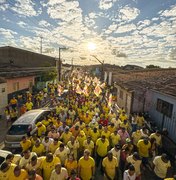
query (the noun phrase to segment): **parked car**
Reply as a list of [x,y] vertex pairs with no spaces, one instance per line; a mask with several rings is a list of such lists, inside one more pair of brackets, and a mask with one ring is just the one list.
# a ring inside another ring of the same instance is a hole
[[[3,150],[0,150],[0,165],[4,162],[8,154],[13,154],[9,151]],[[15,154],[14,156],[13,163],[16,163],[14,164],[18,163],[21,157],[21,155],[19,154]]]
[[51,111],[50,109],[35,109],[37,110],[32,110],[27,112],[23,115],[18,118],[12,125],[8,130],[6,135],[5,138],[4,144],[6,149],[15,149],[20,148],[20,142],[23,136],[24,136],[30,133],[30,135],[33,135],[37,130],[36,124],[44,119],[44,117],[48,115]]

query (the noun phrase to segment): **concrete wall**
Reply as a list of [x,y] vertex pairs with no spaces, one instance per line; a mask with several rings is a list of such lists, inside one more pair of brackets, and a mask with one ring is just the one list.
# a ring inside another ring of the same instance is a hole
[[7,83],[1,83],[0,86],[0,115],[2,115],[4,110],[4,107],[8,104],[7,95]]
[[117,84],[115,86],[117,89],[117,104],[120,108],[124,107],[126,111],[127,114],[130,114],[131,110],[132,98],[132,92],[127,92],[129,91],[123,88]]
[[10,65],[10,61],[13,65],[13,66],[22,67],[41,67],[56,66],[56,62],[54,57],[52,57],[36,53],[25,50],[20,49],[12,47],[8,47],[8,46],[6,47],[1,47],[0,50],[0,66],[2,67],[6,65]]
[[[175,134],[176,126],[176,97],[171,96],[169,95],[163,94],[159,92],[155,91],[151,91],[152,95],[152,97],[151,106],[149,110],[149,115],[150,113],[151,117],[155,123],[156,123],[158,128],[162,129],[162,128],[167,128],[167,129],[169,133],[169,137],[175,142],[176,142],[176,132]],[[156,110],[157,104],[157,100],[158,98],[167,102],[173,104],[173,106],[172,117],[170,118],[166,116],[162,116],[164,115]],[[162,121],[164,121],[163,127],[162,126]]]
[[29,88],[30,84],[33,85],[34,85],[34,76],[28,76],[30,77],[25,77],[17,78],[7,79],[7,94],[10,94],[16,91],[18,91]]

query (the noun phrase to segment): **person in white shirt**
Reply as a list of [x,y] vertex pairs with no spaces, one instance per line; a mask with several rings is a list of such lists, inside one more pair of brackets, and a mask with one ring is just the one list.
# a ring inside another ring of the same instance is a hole
[[134,166],[132,165],[130,165],[128,169],[124,171],[123,178],[123,180],[135,180],[136,179],[136,175]]
[[119,144],[117,144],[114,146],[115,147],[111,149],[111,151],[113,155],[113,156],[117,158],[117,165],[119,168],[120,156],[121,152],[121,148]]
[[141,167],[142,160],[140,158],[139,154],[136,152],[135,151],[132,155],[128,156],[126,160],[128,164],[132,164],[134,166],[137,179],[140,180],[141,178],[141,169],[140,171]]
[[50,178],[50,180],[66,180],[68,177],[68,173],[66,168],[62,167],[60,163],[59,163],[55,165],[55,168],[52,172]]
[[171,166],[171,164],[169,160],[167,155],[165,154],[160,155],[162,156],[156,156],[153,161],[154,167],[154,171],[156,176],[155,178],[156,180],[160,180],[166,178],[166,177],[168,170]]
[[54,140],[53,139],[46,136],[42,141],[43,146],[44,145],[46,153],[47,152],[49,151],[49,147],[51,143],[52,144]]
[[67,160],[68,155],[70,152],[69,148],[67,147],[62,143],[61,143],[59,147],[60,148],[57,148],[54,154],[54,156],[56,156],[60,158],[61,162],[62,165],[66,164],[65,163],[66,158]]
[[27,150],[23,152],[23,156],[20,160],[19,162],[19,166],[22,168],[26,168],[26,165],[30,162],[32,157],[35,156],[36,156],[38,155],[34,152],[30,152],[30,150]]

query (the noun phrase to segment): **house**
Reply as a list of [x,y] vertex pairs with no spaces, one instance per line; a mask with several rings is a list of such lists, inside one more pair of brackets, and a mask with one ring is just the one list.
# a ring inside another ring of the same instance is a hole
[[4,78],[0,78],[0,116],[3,112],[4,108],[7,104],[8,103],[7,96],[7,84],[5,79]]
[[[50,71],[56,70],[56,59],[53,57],[48,56],[41,54],[36,53],[21,49],[8,46],[4,46],[6,47],[0,47],[0,76],[4,79],[3,83],[1,83],[0,90],[1,94],[3,93],[3,96],[1,96],[3,103],[0,104],[0,109],[1,109],[6,106],[11,98],[27,91],[32,91],[33,86],[38,84],[42,78],[43,74],[47,72],[52,72]],[[5,92],[2,92],[1,92],[3,88],[5,88]]]

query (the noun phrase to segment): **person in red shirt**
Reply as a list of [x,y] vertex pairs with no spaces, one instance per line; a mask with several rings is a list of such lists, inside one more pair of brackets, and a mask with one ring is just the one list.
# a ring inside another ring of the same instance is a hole
[[108,119],[105,119],[104,115],[99,121],[98,123],[102,125],[103,126],[108,126]]
[[75,170],[72,170],[70,176],[67,180],[81,180],[78,176],[77,178],[77,174]]

